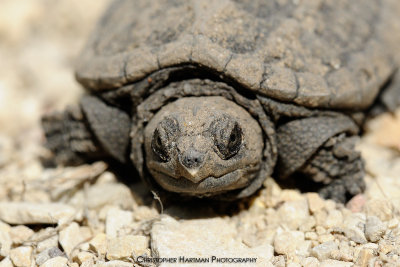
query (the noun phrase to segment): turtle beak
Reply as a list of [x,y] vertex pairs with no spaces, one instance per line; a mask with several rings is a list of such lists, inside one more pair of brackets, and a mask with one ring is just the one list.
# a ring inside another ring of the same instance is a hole
[[178,156],[180,165],[181,165],[181,175],[185,178],[193,182],[193,183],[197,183],[207,177],[203,177],[202,172],[202,168],[204,164],[205,160],[206,154],[203,153],[198,151],[193,147],[191,147],[184,151]]

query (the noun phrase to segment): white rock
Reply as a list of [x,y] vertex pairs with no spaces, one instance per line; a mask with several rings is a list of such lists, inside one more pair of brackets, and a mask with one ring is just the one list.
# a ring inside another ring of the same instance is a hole
[[98,233],[93,239],[89,241],[89,245],[90,249],[97,253],[99,255],[105,255],[107,251],[107,236],[103,233]]
[[275,256],[272,261],[273,265],[277,267],[286,267],[286,261],[285,256],[281,255],[277,255],[279,256]]
[[374,216],[368,216],[366,221],[365,230],[365,234],[368,240],[372,242],[377,242],[381,237],[384,233],[386,229],[386,227],[378,217]]
[[319,267],[319,262],[317,258],[313,257],[309,257],[305,258],[301,260],[301,264],[302,266],[311,267]]
[[4,257],[8,256],[9,254],[12,243],[12,241],[9,232],[0,230],[0,255]]
[[323,226],[328,229],[329,228],[338,227],[342,224],[343,220],[343,216],[341,212],[339,210],[333,209],[331,210],[329,210],[328,213],[326,220],[323,222]]
[[111,260],[113,261],[103,262],[97,262],[95,266],[98,267],[131,267],[135,266],[131,263],[118,260]]
[[319,243],[323,243],[335,240],[335,236],[334,236],[331,234],[324,234],[319,236],[318,237],[318,241]]
[[128,211],[124,211],[117,208],[112,208],[108,210],[106,218],[106,233],[108,238],[113,238],[118,236],[118,232],[125,227],[129,226],[132,222],[133,221],[132,212]]
[[[151,233],[151,239],[152,251],[159,257],[175,257],[179,258],[179,256],[209,258],[212,256],[219,258],[224,257],[238,257],[238,255],[244,255],[250,258],[257,258],[257,266],[266,266],[273,256],[271,246],[265,243],[260,247],[250,248],[243,244],[241,240],[236,238],[237,232],[235,226],[220,218],[204,219],[181,221],[179,222],[168,216],[164,216],[159,222],[154,223]],[[219,263],[218,266],[232,266],[232,264],[226,265]],[[176,266],[176,264],[166,264],[162,266]],[[210,266],[215,266],[216,262],[212,263],[210,261]],[[260,255],[260,251],[264,251],[264,254]]]
[[58,234],[51,236],[48,238],[44,239],[44,240],[37,243],[37,252],[39,253],[49,248],[56,247],[58,246]]
[[85,204],[91,209],[99,209],[107,205],[113,205],[121,207],[123,209],[131,209],[137,205],[133,198],[131,190],[125,185],[120,183],[107,183],[103,184],[96,184],[88,188],[86,195],[86,200]]
[[340,261],[328,259],[329,260],[325,260],[320,263],[319,267],[348,267],[353,266],[353,263],[349,262]]
[[359,266],[368,266],[368,264],[370,260],[374,255],[374,253],[372,249],[362,249],[360,252],[356,261],[356,265]]
[[359,248],[362,249],[370,249],[376,252],[378,249],[379,248],[379,244],[373,243],[367,243],[363,245]]
[[69,266],[67,264],[68,261],[67,258],[59,256],[52,258],[43,263],[40,267],[65,267]]
[[331,241],[327,242],[326,242],[315,247],[311,250],[311,255],[317,258],[321,261],[329,258],[330,257],[332,252],[336,250],[338,250],[338,246],[335,242]]
[[69,256],[74,248],[79,244],[85,240],[85,236],[83,236],[78,224],[75,221],[68,226],[64,229],[60,231],[59,238],[59,242],[61,245],[63,249],[67,254]]
[[303,232],[297,231],[283,231],[279,228],[274,239],[274,244],[275,252],[279,254],[290,255],[294,255],[299,248],[303,245],[305,237]]
[[364,232],[366,218],[365,214],[361,213],[352,213],[346,217],[343,223],[344,232],[347,237],[353,241],[360,244],[364,244],[368,242],[367,241]]
[[34,233],[35,232],[31,229],[23,225],[19,225],[19,226],[12,227],[10,231],[10,234],[13,244],[21,244],[29,239]]
[[318,238],[318,237],[317,233],[313,232],[306,232],[305,235],[305,239],[310,240],[317,240]]
[[[85,261],[80,265],[80,267],[91,267],[98,266],[96,263],[96,266],[93,260],[94,259],[89,259]],[[79,267],[79,265],[80,264],[77,264],[78,266],[75,267]],[[71,265],[70,267],[72,267]]]
[[0,232],[8,232],[8,234],[11,230],[11,226],[8,224],[1,221],[0,222]]
[[10,256],[11,260],[15,266],[20,267],[27,267],[31,266],[31,262],[32,254],[33,250],[32,247],[25,246],[21,246],[10,250]]
[[57,247],[51,247],[53,248],[49,248],[43,251],[36,256],[36,260],[35,260],[37,265],[41,265],[47,261],[48,260],[55,257],[64,255],[64,253]]
[[[62,199],[68,192],[75,191],[86,181],[92,180],[103,172],[107,167],[106,163],[99,161],[101,162],[95,162],[91,164],[87,164],[74,167],[67,167],[60,169],[56,169],[54,174],[48,181],[48,186],[52,189],[48,192],[53,200],[58,199]],[[57,171],[61,171],[61,173],[57,173]]]
[[[259,256],[258,257],[258,258],[263,259],[272,259],[274,254],[274,247],[267,243],[265,243],[258,246],[253,247],[251,250],[251,252]],[[266,260],[262,261],[265,262],[266,262]]]
[[81,264],[88,261],[93,261],[95,259],[95,255],[89,252],[85,251],[79,251],[78,254],[73,257],[73,260],[78,263]]
[[316,225],[316,220],[314,216],[309,216],[299,227],[299,231],[306,232],[312,231]]
[[292,201],[285,202],[278,210],[277,213],[282,224],[286,225],[290,230],[297,230],[309,216],[309,210],[306,198],[302,200]]
[[387,222],[387,226],[389,229],[393,229],[397,227],[399,224],[399,219],[395,218],[391,219],[391,220]]
[[135,256],[139,256],[143,254],[147,250],[149,243],[148,237],[137,235],[126,235],[118,238],[114,238],[108,241],[107,252],[106,259],[113,260],[124,259]]
[[315,212],[321,210],[325,205],[325,201],[316,193],[307,193],[306,195],[310,212],[314,213]]
[[13,266],[12,262],[9,257],[4,258],[1,262],[0,260],[0,267],[14,267],[14,264]]
[[40,203],[18,202],[0,202],[0,219],[8,223],[13,224],[49,224],[62,223],[69,220],[73,218],[75,213],[75,209],[71,206],[59,203]]
[[159,214],[155,208],[151,208],[146,206],[138,206],[140,207],[135,208],[133,212],[133,218],[135,221],[146,220],[150,220],[154,219],[159,216]]

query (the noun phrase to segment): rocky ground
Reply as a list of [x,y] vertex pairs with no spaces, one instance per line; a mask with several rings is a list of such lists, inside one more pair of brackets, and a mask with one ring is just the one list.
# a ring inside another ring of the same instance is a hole
[[196,261],[203,260],[214,266],[400,266],[400,138],[400,111],[393,115],[385,114],[370,122],[359,145],[367,164],[367,189],[365,194],[357,196],[345,206],[329,200],[321,200],[316,193],[301,193],[295,190],[282,189],[270,178],[265,183],[265,188],[254,198],[221,210],[213,202],[162,204],[148,192],[139,181],[129,185],[121,183],[103,161],[77,167],[44,168],[39,159],[48,157],[48,151],[42,148],[43,138],[39,123],[40,115],[74,102],[81,92],[73,77],[73,61],[98,15],[102,12],[107,1],[71,0],[0,0],[0,252],[0,267],[17,266],[154,266],[160,263],[152,262],[156,257],[166,265],[174,266],[180,263],[201,266]]

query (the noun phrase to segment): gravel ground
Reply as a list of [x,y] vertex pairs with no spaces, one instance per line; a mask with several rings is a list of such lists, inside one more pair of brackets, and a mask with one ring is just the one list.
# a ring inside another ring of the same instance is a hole
[[0,266],[157,266],[156,258],[163,262],[161,266],[174,266],[180,263],[199,266],[198,261],[209,261],[208,265],[221,266],[400,266],[400,178],[400,110],[395,114],[384,114],[368,123],[366,133],[358,144],[367,164],[367,191],[362,195],[355,196],[346,206],[327,200],[321,200],[316,193],[301,193],[295,190],[283,189],[269,178],[259,195],[245,202],[234,204],[223,212],[212,202],[181,204],[165,204],[161,213],[160,205],[139,182],[128,186],[118,181],[104,161],[76,167],[43,168],[39,159],[48,157],[48,151],[42,148],[44,138],[39,125],[40,115],[74,102],[82,91],[73,76],[73,61],[107,1],[71,0],[0,0],[0,244]]

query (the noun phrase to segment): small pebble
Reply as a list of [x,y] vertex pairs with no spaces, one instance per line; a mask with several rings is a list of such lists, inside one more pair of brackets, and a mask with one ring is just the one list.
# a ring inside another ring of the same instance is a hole
[[118,236],[118,232],[131,224],[133,219],[132,214],[133,213],[129,211],[125,211],[117,208],[112,208],[108,210],[106,218],[106,233],[108,238],[114,238]]
[[96,263],[96,267],[131,267],[133,266],[132,263],[127,262],[118,260],[113,260],[106,262],[102,262],[100,261]]
[[301,200],[284,202],[284,204],[277,210],[277,214],[280,219],[281,223],[282,224],[286,225],[290,230],[295,230],[306,221],[309,216],[309,211],[307,201],[305,199]]
[[318,235],[322,235],[326,233],[326,229],[323,227],[319,225],[317,225],[316,228],[316,232]]
[[89,248],[95,252],[99,255],[105,255],[107,251],[107,238],[106,234],[102,233],[98,233],[93,239],[89,241]]
[[385,255],[391,252],[394,248],[395,247],[391,244],[385,243],[381,244],[380,244],[379,248],[379,252],[384,255]]
[[17,225],[19,226],[12,227],[9,233],[11,233],[10,234],[13,244],[21,244],[30,238],[34,233],[35,232],[31,229],[23,225]]
[[353,213],[346,217],[343,223],[344,232],[347,237],[353,241],[360,244],[364,244],[367,243],[367,240],[364,233],[365,224],[366,218],[365,219],[365,214],[359,213]]
[[374,250],[372,251],[377,251],[379,247],[379,245],[374,243],[369,243],[362,245],[362,248],[369,249]]
[[101,184],[96,184],[92,186],[87,190],[86,201],[86,205],[91,209],[99,209],[107,205],[113,205],[118,206],[124,209],[131,209],[136,205],[134,199],[133,199],[131,190],[125,185],[121,183],[99,183]]
[[0,261],[0,267],[14,267],[13,263],[12,262],[9,257],[8,257],[4,258],[4,259]]
[[378,217],[374,216],[368,216],[366,221],[365,230],[365,234],[367,239],[372,242],[377,242],[381,237],[384,233],[386,229],[386,227]]
[[79,225],[75,222],[74,222],[64,229],[60,231],[59,237],[59,241],[63,249],[69,257],[72,251],[72,250],[76,248],[78,244],[82,243],[85,239],[85,237],[80,230],[80,229]]
[[146,252],[148,245],[149,241],[147,237],[138,235],[127,235],[122,237],[112,239],[108,242],[106,258],[112,260],[124,259],[135,256],[139,256]]
[[331,209],[333,210],[329,210],[326,220],[323,222],[323,226],[328,229],[329,228],[337,227],[337,226],[341,225],[343,220],[343,216],[341,212],[339,210]]
[[134,221],[147,220],[151,220],[157,218],[159,215],[158,211],[154,208],[153,208],[146,206],[140,206],[136,208],[135,208],[133,212],[133,217]]
[[291,255],[295,254],[296,250],[302,245],[305,237],[304,238],[304,233],[299,231],[280,231],[278,230],[274,240],[274,244],[275,252],[279,254],[290,255]]
[[325,207],[325,201],[316,193],[307,193],[306,195],[310,212],[313,213],[320,210]]
[[338,245],[334,242],[332,241],[330,241],[319,245],[315,247],[311,250],[311,255],[319,259],[319,260],[323,260],[328,259],[333,251],[338,250]]
[[43,251],[36,256],[36,263],[37,265],[41,265],[50,259],[58,256],[62,256],[65,254],[57,247],[51,247],[53,248],[49,248]]
[[21,246],[10,250],[10,256],[11,260],[15,266],[20,267],[24,267],[31,266],[31,263],[33,248],[29,246]]
[[398,218],[395,218],[391,219],[389,222],[388,220],[387,226],[389,229],[393,229],[397,227],[399,224],[399,220]]
[[354,213],[357,213],[362,211],[364,206],[366,202],[366,199],[364,195],[363,194],[360,194],[356,195],[351,199],[350,200],[346,205],[346,207]]
[[286,265],[286,261],[284,256],[282,255],[278,255],[273,258],[272,262],[275,267],[285,267]]
[[305,235],[305,239],[310,240],[316,240],[318,239],[318,235],[314,232],[306,232]]
[[11,249],[12,241],[9,232],[5,231],[0,231],[0,256],[5,257],[9,255],[10,247]]
[[313,229],[316,225],[316,221],[315,217],[311,216],[310,216],[299,226],[299,230],[303,232],[305,232],[312,231]]
[[68,265],[67,266],[68,259],[64,257],[58,256],[53,258],[52,258],[43,263],[40,267],[67,267]]
[[[97,266],[95,267],[99,266],[96,264],[96,266],[93,259],[89,259],[85,261],[80,265],[80,267],[92,267]],[[79,266],[79,264],[77,265]]]
[[373,250],[369,249],[362,249],[358,255],[358,257],[355,264],[357,266],[368,266],[368,264],[370,260],[373,256]]
[[353,266],[353,263],[348,262],[340,261],[329,259],[327,260],[325,260],[320,263],[319,267],[348,267]]
[[95,259],[95,255],[89,252],[85,251],[82,251],[73,257],[73,259],[74,261],[80,264],[81,264],[86,261],[90,260],[94,260]]
[[321,243],[323,243],[335,240],[335,237],[331,234],[322,234],[324,235],[320,235],[318,238],[318,241]]
[[319,267],[319,262],[317,258],[313,257],[307,257],[301,260],[301,264],[302,266],[311,267]]
[[326,201],[325,199],[325,211],[326,209],[329,213],[330,210],[332,210],[336,209],[337,203],[331,199],[327,199]]
[[74,208],[70,206],[65,204],[55,203],[40,203],[18,202],[0,202],[0,219],[8,223],[13,224],[51,224],[60,223],[60,224],[73,218],[76,212]]
[[294,262],[288,262],[287,265],[287,267],[300,267],[302,266],[298,263]]
[[54,235],[44,240],[37,243],[37,252],[39,253],[49,248],[55,247],[58,246],[58,235]]

